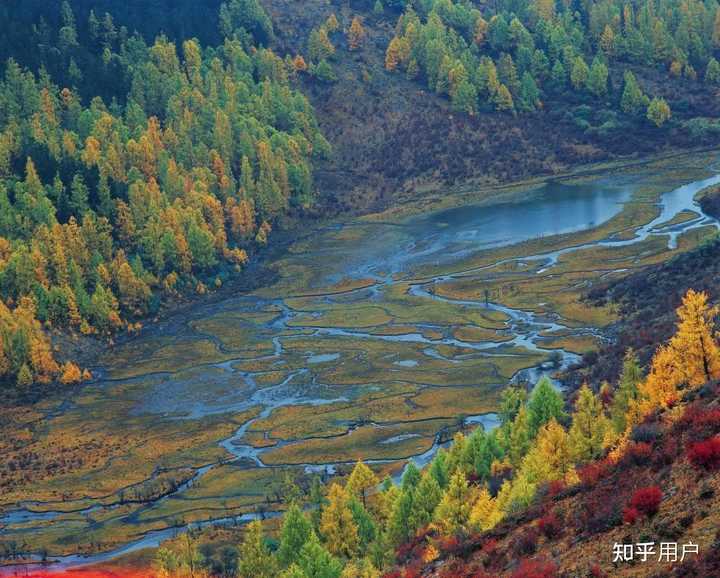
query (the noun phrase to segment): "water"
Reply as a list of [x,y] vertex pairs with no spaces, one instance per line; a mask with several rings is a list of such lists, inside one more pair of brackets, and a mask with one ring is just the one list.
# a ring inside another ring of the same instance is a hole
[[[490,359],[520,349],[543,354],[541,333],[569,329],[559,320],[490,302],[451,299],[434,294],[434,286],[468,274],[467,270],[411,282],[408,295],[425,303],[449,304],[465,310],[489,310],[507,315],[512,342],[467,342],[451,336],[452,318],[443,325],[429,322],[415,325],[441,334],[431,336],[415,331],[388,335],[357,328],[351,329],[290,326],[298,315],[280,294],[269,300],[250,295],[234,297],[222,303],[197,307],[190,317],[199,321],[230,309],[235,315],[252,314],[271,306],[279,313],[261,325],[262,339],[272,347],[252,360],[269,364],[270,369],[287,368],[286,377],[274,385],[263,385],[261,379],[268,370],[240,371],[237,366],[248,359],[247,355],[124,380],[143,383],[145,392],[131,415],[156,415],[165,419],[191,419],[261,407],[258,417],[243,424],[220,444],[231,458],[266,468],[262,455],[269,449],[249,446],[242,440],[252,424],[279,408],[292,405],[316,405],[353,401],[353,386],[340,387],[320,380],[316,372],[344,361],[344,353],[339,350],[307,351],[293,358],[286,348],[293,339],[317,340],[318,344],[341,338],[417,348],[429,362],[445,362],[448,368],[461,366],[465,357],[446,357],[440,348],[450,346]],[[348,278],[374,278],[377,282],[372,288],[351,291],[340,297],[326,296],[327,302],[365,302],[382,305],[399,275],[406,277],[421,266],[451,263],[482,249],[499,247],[549,235],[581,231],[601,224],[619,213],[647,174],[603,178],[590,183],[571,185],[553,182],[534,189],[521,201],[490,206],[466,206],[418,216],[396,224],[379,224],[360,241],[315,246],[312,254],[304,257],[318,264],[318,272],[311,284],[322,286]],[[619,241],[611,238],[575,247],[510,260],[526,263],[542,262],[541,273],[553,268],[561,255],[589,246],[624,247],[656,235],[668,236],[668,247],[674,247],[682,233],[714,222],[692,200],[700,189],[720,182],[720,174],[673,189],[663,195],[660,214],[648,224],[638,227],[632,239]],[[137,549],[154,546],[186,527],[170,527],[149,532],[116,550],[90,557],[70,556],[57,559],[63,567],[101,562]],[[48,504],[32,503],[17,506],[0,516],[0,526],[28,527],[55,519],[57,512],[37,512]],[[175,338],[180,332],[188,336],[187,319],[166,321],[155,330],[157,335]],[[401,354],[389,362],[393,367],[422,374],[425,363]],[[487,413],[466,418],[466,423],[490,430],[499,425],[498,415]],[[531,381],[554,374],[555,368],[544,365],[523,369],[512,378],[529,377]],[[334,473],[338,466],[350,465],[352,461],[302,464],[306,472]],[[197,468],[194,477],[171,495],[156,501],[178,498],[217,463]],[[701,217],[669,228],[657,228],[688,208]],[[430,449],[412,458],[419,467],[426,465],[442,445],[438,434]],[[417,437],[415,433],[398,434],[378,442],[386,447]],[[253,514],[236,517],[205,520],[198,525],[232,523],[252,519]],[[560,368],[578,361],[575,354],[561,350]],[[117,382],[108,379],[98,385],[111,389]],[[368,459],[367,463],[386,463],[394,460]],[[77,513],[88,513],[101,506],[91,506]],[[73,411],[70,403],[62,411]],[[296,442],[288,439],[278,445]]]

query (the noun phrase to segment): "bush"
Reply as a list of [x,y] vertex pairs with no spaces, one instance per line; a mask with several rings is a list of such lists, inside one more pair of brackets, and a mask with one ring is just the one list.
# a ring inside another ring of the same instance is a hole
[[623,522],[630,525],[634,525],[640,516],[640,512],[636,508],[632,507],[627,507],[623,509]]
[[695,467],[707,470],[714,470],[720,467],[720,437],[714,437],[707,440],[690,444],[687,454],[688,459]]
[[522,560],[516,571],[512,574],[512,578],[554,578],[558,575],[557,570],[557,566],[552,562],[544,559],[536,560],[529,560]]
[[625,457],[628,462],[635,465],[641,465],[648,462],[652,453],[652,446],[648,443],[642,442],[629,444],[625,454]]
[[663,495],[661,489],[656,486],[648,486],[637,490],[633,495],[630,502],[630,507],[635,508],[639,513],[649,517],[654,516],[658,511]]
[[559,536],[562,530],[562,522],[554,512],[549,512],[538,521],[538,527],[540,531],[547,539],[551,540]]
[[646,443],[652,443],[659,437],[660,431],[658,424],[648,423],[638,425],[634,428],[631,434],[631,440],[635,442]]
[[679,421],[679,425],[682,429],[687,430],[697,435],[712,435],[720,432],[720,409],[715,408],[711,409],[703,408],[697,404],[693,404],[687,408]]
[[584,466],[578,470],[578,475],[582,484],[587,487],[591,487],[595,485],[609,474],[609,464],[605,461],[595,461],[597,462],[592,462]]

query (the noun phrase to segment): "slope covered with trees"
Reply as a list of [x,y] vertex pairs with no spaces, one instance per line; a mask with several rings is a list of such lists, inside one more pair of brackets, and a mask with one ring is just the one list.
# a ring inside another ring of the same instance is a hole
[[[504,391],[500,427],[487,433],[480,427],[468,435],[457,433],[449,449],[442,449],[422,472],[410,461],[398,486],[388,478],[381,484],[371,469],[359,462],[344,483],[334,481],[327,488],[316,482],[305,497],[297,489],[287,492],[290,501],[276,538],[263,537],[262,523],[252,522],[239,549],[238,563],[220,571],[246,578],[255,576],[316,577],[505,576],[557,576],[563,570],[549,555],[531,560],[541,544],[550,548],[565,532],[564,525],[578,524],[577,533],[590,536],[624,526],[627,531],[643,531],[659,512],[678,508],[677,499],[692,499],[694,484],[674,499],[657,486],[657,475],[641,467],[672,468],[676,461],[680,477],[692,472],[712,486],[711,473],[720,467],[720,422],[713,394],[720,372],[720,350],[714,325],[717,309],[708,304],[706,295],[690,290],[678,309],[675,334],[657,349],[646,375],[630,350],[614,387],[606,383],[595,392],[585,384],[575,393],[568,412],[561,395],[546,378],[537,383],[530,393],[518,386]],[[191,541],[183,547],[159,550],[157,562],[168,576],[183,576],[194,563],[197,571],[212,574],[213,548],[201,553]],[[575,571],[588,571],[602,577],[612,565],[597,555],[591,560],[575,560]],[[606,480],[617,478],[628,467],[638,470],[615,485],[615,497],[599,496],[608,489]],[[712,561],[712,552],[704,551],[705,561]],[[579,568],[594,562],[597,568]]]
[[[56,81],[43,66],[35,73],[9,59],[0,88],[0,288],[4,302],[0,317],[0,375],[4,381],[27,388],[33,381],[47,382],[60,375],[67,381],[77,381],[76,369],[61,373],[43,327],[104,334],[131,328],[133,321],[157,309],[161,297],[189,291],[204,292],[208,285],[219,285],[230,270],[242,268],[254,246],[265,244],[274,220],[293,208],[308,204],[313,197],[312,162],[329,151],[307,100],[289,85],[295,66],[261,45],[273,33],[268,18],[256,2],[234,2],[221,8],[225,41],[215,48],[203,48],[193,39],[178,45],[161,36],[150,46],[138,35],[110,33],[107,26],[89,23],[91,48],[80,48],[72,8],[66,1],[62,6],[63,27],[50,35],[52,53],[69,65]],[[106,74],[127,81],[127,92],[107,102],[98,97],[84,99],[76,87],[83,75],[73,55],[80,51],[96,51],[96,61],[107,67]]]

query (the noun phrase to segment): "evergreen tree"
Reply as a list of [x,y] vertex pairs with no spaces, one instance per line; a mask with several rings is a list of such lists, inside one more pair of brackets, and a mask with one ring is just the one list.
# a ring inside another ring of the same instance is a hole
[[472,503],[471,499],[472,492],[468,485],[467,479],[465,475],[462,471],[458,470],[452,475],[449,486],[444,493],[435,511],[434,517],[436,522],[446,534],[452,534],[465,527],[469,519]]
[[647,109],[649,103],[649,99],[642,91],[634,75],[631,71],[626,71],[624,77],[624,87],[621,99],[621,108],[625,113],[638,116],[644,113]]
[[613,428],[617,434],[623,433],[627,428],[626,415],[631,403],[637,398],[638,392],[638,386],[643,378],[643,374],[638,362],[637,356],[632,349],[628,349],[625,355],[621,374],[617,389],[614,394],[610,412]]
[[563,421],[566,416],[564,409],[564,402],[562,396],[553,386],[550,380],[546,377],[542,377],[535,386],[531,394],[528,404],[528,418],[531,438],[535,437],[541,427],[552,420]]
[[261,522],[257,521],[253,521],[248,526],[244,540],[240,548],[240,552],[239,565],[238,569],[240,578],[274,578],[277,572],[274,559],[263,537],[262,526]]
[[540,94],[536,83],[532,76],[529,72],[524,72],[522,78],[520,92],[518,100],[518,110],[525,112],[531,112],[537,109],[540,102]]
[[587,82],[587,88],[596,98],[604,98],[607,94],[607,87],[609,71],[606,65],[600,59],[596,57],[593,62],[589,71]]
[[281,564],[286,567],[291,565],[298,560],[299,554],[303,546],[309,539],[312,532],[312,525],[310,522],[295,503],[292,503],[284,515],[280,536],[280,541],[277,556]]
[[303,573],[304,578],[340,578],[342,571],[342,565],[340,561],[329,553],[321,544],[314,532],[312,532],[308,540],[300,551],[297,565]]
[[647,111],[647,119],[653,123],[658,128],[662,127],[671,117],[671,110],[665,99],[654,97],[648,106]]
[[577,462],[583,462],[598,458],[601,454],[604,447],[605,437],[610,426],[609,421],[604,414],[602,404],[585,383],[579,391],[572,419],[572,424],[569,431],[569,441],[573,458]]

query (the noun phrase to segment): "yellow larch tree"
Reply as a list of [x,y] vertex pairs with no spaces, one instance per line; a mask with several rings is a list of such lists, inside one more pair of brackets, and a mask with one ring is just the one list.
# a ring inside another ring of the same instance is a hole
[[322,512],[320,523],[320,530],[325,540],[328,550],[335,555],[351,558],[357,554],[359,543],[358,528],[349,505],[350,497],[346,489],[334,482],[330,487],[328,494],[328,503]]

